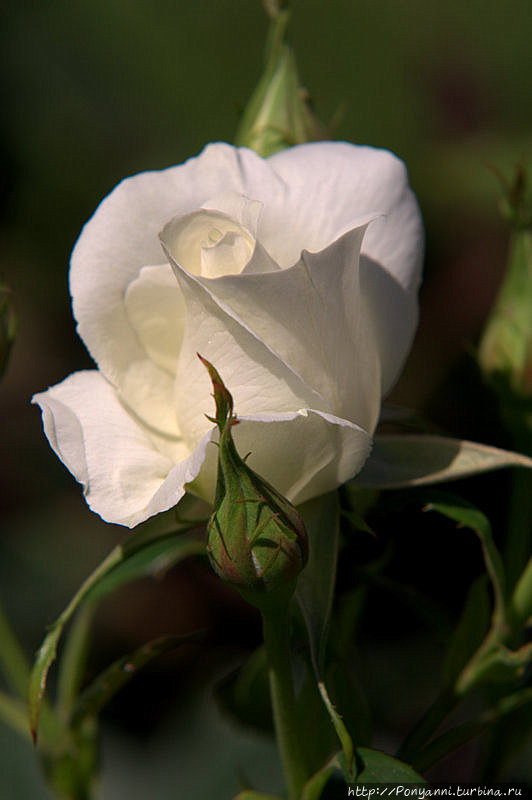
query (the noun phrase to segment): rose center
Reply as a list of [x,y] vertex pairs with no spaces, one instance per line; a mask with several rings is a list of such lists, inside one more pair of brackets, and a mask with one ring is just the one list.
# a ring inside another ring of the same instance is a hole
[[165,227],[165,243],[174,259],[190,273],[212,278],[224,275],[240,273],[252,257],[255,246],[255,239],[248,230],[230,217],[222,213],[205,210],[200,210],[173,220]]

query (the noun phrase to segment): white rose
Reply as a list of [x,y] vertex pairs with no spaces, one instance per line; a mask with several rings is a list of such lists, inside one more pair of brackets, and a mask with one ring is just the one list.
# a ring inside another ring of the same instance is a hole
[[32,399],[41,406],[45,433],[54,451],[83,486],[87,502],[104,520],[131,526],[175,505],[186,489],[212,500],[216,468],[215,427],[204,415],[213,412],[210,381],[197,352],[214,364],[232,393],[239,418],[234,437],[241,453],[250,452],[249,465],[296,504],[337,487],[360,471],[368,455],[383,396],[395,381],[411,344],[416,325],[423,242],[422,220],[402,162],[387,151],[342,143],[320,142],[293,147],[264,160],[248,149],[221,144],[209,145],[199,156],[168,170],[143,173],[123,181],[106,197],[82,231],[71,259],[70,285],[78,331],[99,369],[79,372]]

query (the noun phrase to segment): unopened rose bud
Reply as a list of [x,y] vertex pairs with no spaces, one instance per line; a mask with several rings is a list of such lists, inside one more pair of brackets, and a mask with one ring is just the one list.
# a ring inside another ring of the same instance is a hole
[[523,169],[519,168],[503,202],[503,214],[510,222],[513,229],[507,269],[496,301],[481,338],[478,357],[482,371],[498,393],[506,420],[510,427],[525,427],[532,433],[532,209],[525,199],[526,177]]
[[294,590],[298,575],[305,565],[307,557],[307,536],[301,517],[290,503],[247,465],[237,452],[232,435],[232,428],[239,422],[233,413],[232,397],[212,364],[199,356],[209,372],[213,384],[216,407],[216,417],[210,419],[217,424],[220,432],[218,466],[218,477],[214,511],[208,525],[208,539],[207,548],[212,566],[219,576],[239,590],[246,600],[260,607],[274,599],[290,597]]
[[312,113],[308,101],[307,93],[301,86],[293,50],[283,39],[290,14],[277,2],[266,7],[272,18],[265,70],[246,108],[236,135],[236,144],[249,147],[265,158],[278,151],[293,145],[325,138],[325,131]]

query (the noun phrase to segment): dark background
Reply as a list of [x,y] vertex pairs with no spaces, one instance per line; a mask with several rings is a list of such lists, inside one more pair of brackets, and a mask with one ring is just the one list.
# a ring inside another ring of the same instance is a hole
[[[259,0],[90,0],[20,0],[1,12],[2,89],[0,278],[13,289],[20,330],[0,392],[3,456],[0,462],[3,530],[0,542],[0,598],[30,653],[79,583],[124,534],[123,529],[103,524],[82,502],[80,490],[49,449],[30,396],[91,363],[73,328],[67,285],[68,256],[80,229],[99,202],[123,176],[180,162],[200,151],[207,141],[232,141],[240,114],[260,74],[267,21]],[[406,161],[427,227],[427,257],[420,329],[411,358],[391,399],[424,412],[451,434],[501,445],[508,443],[498,421],[495,403],[479,378],[473,350],[504,269],[508,232],[496,209],[501,190],[493,168],[509,174],[517,160],[530,161],[532,137],[532,8],[527,0],[448,0],[444,3],[424,0],[294,0],[290,32],[302,78],[324,123],[342,109],[333,137],[390,148]],[[138,583],[107,603],[98,622],[94,661],[99,666],[156,634],[208,627],[210,647],[174,658],[117,700],[107,716],[104,798],[185,797],[193,799],[232,797],[237,783],[226,784],[242,762],[255,777],[268,776],[275,789],[275,756],[263,740],[221,723],[212,703],[190,687],[206,685],[259,639],[258,621],[197,564],[174,571],[163,580]],[[403,540],[395,571],[422,585],[451,617],[457,614],[469,572],[481,569],[475,546],[452,526],[395,516],[391,526]],[[429,700],[441,650],[410,615],[391,611],[381,597],[365,634],[372,672],[380,669],[382,704],[400,704],[395,717],[416,716],[403,697],[400,678],[412,672],[415,658],[423,697]],[[14,799],[46,797],[28,766],[32,755],[0,730],[7,759],[0,772]],[[457,488],[488,511],[501,537],[509,476],[499,475],[460,484]],[[461,780],[471,775],[479,757],[474,751],[452,768]],[[506,774],[513,779],[526,774],[524,754]],[[383,732],[380,746],[393,745],[394,729]],[[349,584],[350,565],[343,562],[340,577]]]

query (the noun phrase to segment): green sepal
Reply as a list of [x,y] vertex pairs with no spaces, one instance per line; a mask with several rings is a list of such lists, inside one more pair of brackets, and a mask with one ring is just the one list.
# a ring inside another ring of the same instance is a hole
[[233,399],[214,366],[198,354],[212,380],[216,410],[215,421],[219,429],[218,460],[218,472],[214,511],[208,524],[207,551],[214,570],[221,578],[238,589],[247,601],[263,610],[280,604],[284,605],[293,593],[297,578],[307,561],[307,537],[304,524],[296,509],[272,486],[251,469],[237,452],[231,432],[239,420],[233,413]]

